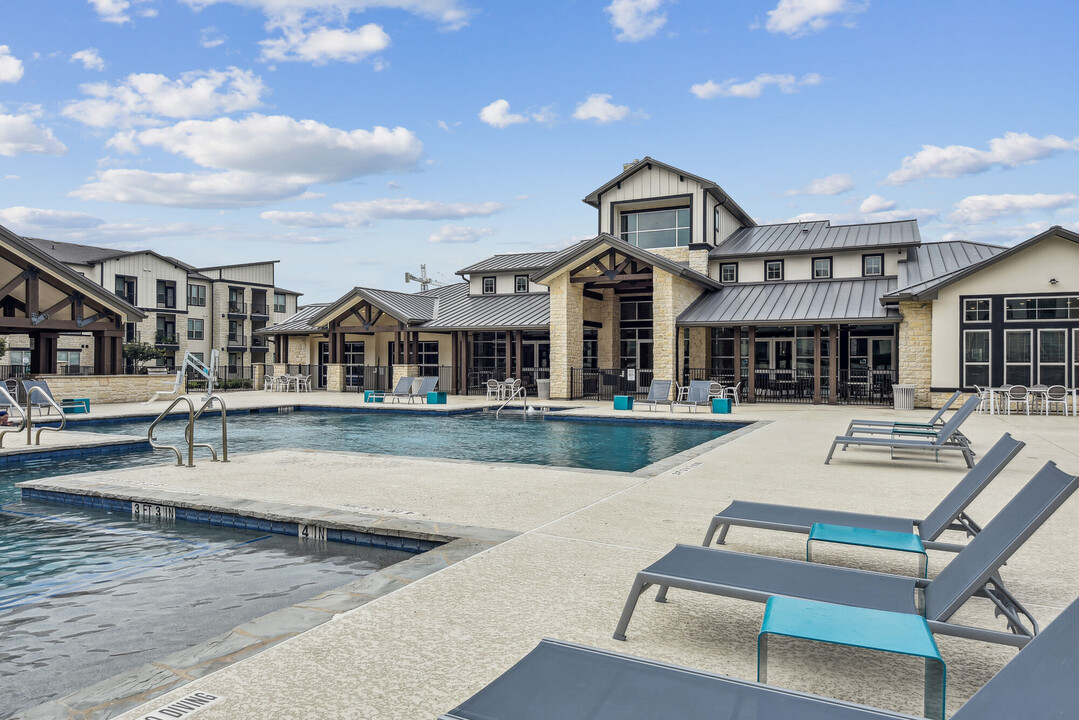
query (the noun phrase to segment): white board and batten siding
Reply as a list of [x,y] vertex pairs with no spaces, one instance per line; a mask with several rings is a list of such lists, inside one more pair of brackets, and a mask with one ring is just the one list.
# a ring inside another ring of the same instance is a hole
[[235,266],[200,269],[201,273],[215,279],[247,284],[274,286],[274,262],[264,262]]
[[187,288],[188,270],[149,253],[139,253],[126,255],[104,261],[103,268],[102,286],[110,290],[115,287],[115,277],[119,275],[136,278],[136,306],[143,308],[157,308],[157,280],[175,282],[176,294],[176,310],[186,310],[187,302]]

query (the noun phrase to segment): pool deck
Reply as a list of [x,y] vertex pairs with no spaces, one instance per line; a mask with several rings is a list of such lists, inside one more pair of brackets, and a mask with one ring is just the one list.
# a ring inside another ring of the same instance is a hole
[[[328,717],[353,718],[433,718],[459,704],[515,662],[546,636],[744,678],[756,677],[756,635],[765,608],[755,603],[675,591],[664,606],[642,598],[623,643],[611,637],[635,573],[679,542],[699,544],[712,514],[738,499],[923,517],[966,472],[960,457],[888,459],[888,451],[852,448],[823,465],[830,441],[854,417],[888,419],[898,415],[888,408],[764,405],[738,407],[732,415],[674,413],[679,418],[770,421],[652,476],[515,465],[288,450],[248,455],[235,447],[228,467],[202,461],[197,468],[135,469],[62,479],[76,483],[107,484],[134,494],[185,493],[278,504],[315,506],[504,531],[506,539],[280,643],[202,677],[119,717],[134,720],[193,691],[223,696],[223,702],[199,711],[199,720]],[[917,714],[922,706],[920,663],[890,655],[792,642],[772,644],[769,673],[773,684]],[[1006,431],[1028,445],[967,510],[984,524],[1046,460],[1056,461],[1066,472],[1079,473],[1079,418],[974,415],[963,428],[982,453]],[[1044,625],[1079,595],[1079,553],[1064,551],[1079,540],[1079,499],[1073,497],[1015,554],[1001,573],[1010,589]],[[948,710],[952,713],[1017,651],[948,637],[936,638],[948,668]],[[315,392],[308,395],[251,392],[226,395],[230,410],[275,405],[340,406],[362,404],[361,396]],[[804,559],[805,536],[734,528],[728,539],[729,549]],[[819,559],[912,574],[916,563],[908,557],[830,548]],[[974,600],[959,611],[956,621],[1002,629],[987,600]],[[651,412],[615,412],[608,403],[579,402],[571,412],[613,417],[650,416]],[[96,406],[91,417],[147,415],[145,405]],[[451,397],[448,409],[487,405],[485,400]],[[930,550],[931,578],[950,556]],[[921,409],[901,416],[918,421],[932,414]]]

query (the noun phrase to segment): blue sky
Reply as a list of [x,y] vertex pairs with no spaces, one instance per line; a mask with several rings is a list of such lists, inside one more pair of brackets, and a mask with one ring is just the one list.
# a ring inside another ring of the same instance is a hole
[[841,223],[918,217],[924,240],[967,239],[1010,244],[1055,224],[1079,225],[1079,100],[1074,37],[1079,9],[1067,2],[1000,2],[886,3],[879,0],[781,0],[724,2],[653,0],[510,2],[451,0],[40,0],[4,3],[0,21],[0,223],[20,234],[131,249],[148,247],[200,265],[279,258],[277,282],[315,301],[332,300],[356,284],[405,290],[403,274],[425,263],[433,277],[452,282],[454,271],[492,253],[558,248],[595,232],[595,214],[580,198],[621,171],[622,162],[648,155],[720,183],[759,223],[820,216]]

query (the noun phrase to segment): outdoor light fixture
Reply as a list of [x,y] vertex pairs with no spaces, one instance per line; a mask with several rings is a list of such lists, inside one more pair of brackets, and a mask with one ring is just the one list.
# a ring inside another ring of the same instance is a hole
[[1055,285],[1059,284],[1059,282],[1056,278],[1052,278],[1048,281],[1050,285]]

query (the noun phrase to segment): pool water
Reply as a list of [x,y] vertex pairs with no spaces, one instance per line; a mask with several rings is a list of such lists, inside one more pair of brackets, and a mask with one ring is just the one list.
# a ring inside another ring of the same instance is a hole
[[[740,423],[684,422],[679,423],[584,421],[563,416],[556,419],[517,415],[496,419],[492,413],[455,414],[416,412],[347,412],[305,411],[290,413],[229,414],[228,431],[230,453],[288,447],[494,462],[521,463],[630,472],[743,427]],[[149,422],[142,420],[94,425],[79,424],[72,429],[100,432],[145,435]],[[158,441],[180,446],[186,419],[173,419],[158,425]],[[197,441],[220,445],[220,425],[216,418],[203,418],[198,422]]]

